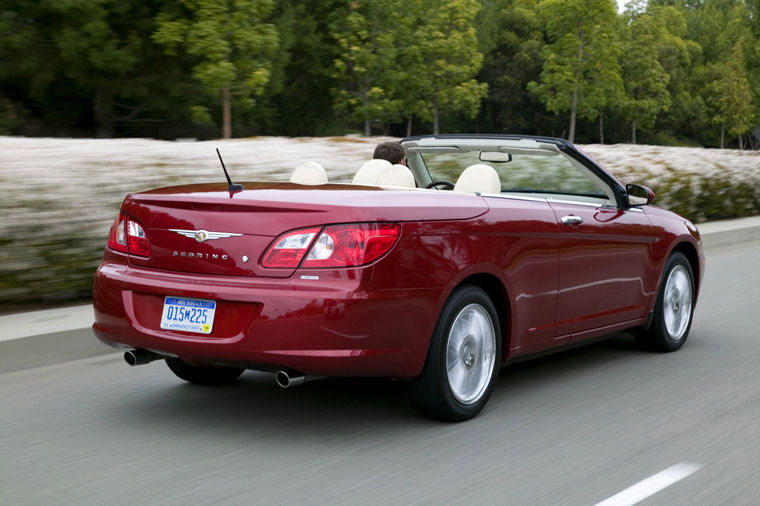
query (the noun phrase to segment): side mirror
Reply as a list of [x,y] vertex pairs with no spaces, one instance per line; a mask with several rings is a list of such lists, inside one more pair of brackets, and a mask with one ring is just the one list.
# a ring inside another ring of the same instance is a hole
[[626,199],[629,206],[638,206],[650,204],[654,201],[655,196],[653,191],[649,188],[641,185],[633,184],[626,184]]

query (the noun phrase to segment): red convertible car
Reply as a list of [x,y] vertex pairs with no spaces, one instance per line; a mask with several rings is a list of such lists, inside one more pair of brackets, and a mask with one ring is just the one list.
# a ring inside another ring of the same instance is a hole
[[95,335],[103,342],[125,350],[125,358],[132,366],[163,358],[177,376],[192,383],[219,384],[234,381],[246,368],[273,372],[280,386],[297,385],[313,376],[382,377],[409,380],[412,401],[425,415],[455,422],[473,417],[485,406],[502,365],[628,329],[645,346],[665,352],[679,349],[688,336],[705,261],[697,228],[685,218],[651,205],[654,195],[647,187],[621,183],[567,140],[543,137],[494,135],[436,135],[404,138],[407,167],[373,159],[359,169],[352,183],[328,183],[323,167],[311,161],[296,168],[289,182],[212,183],[169,187],[127,195],[114,222],[94,283]]

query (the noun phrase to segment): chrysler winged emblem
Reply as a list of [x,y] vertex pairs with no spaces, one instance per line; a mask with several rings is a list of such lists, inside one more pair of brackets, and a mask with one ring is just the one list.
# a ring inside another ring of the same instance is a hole
[[240,233],[212,232],[213,231],[200,230],[168,229],[171,231],[186,237],[195,239],[197,242],[201,243],[210,240],[239,236],[244,235]]

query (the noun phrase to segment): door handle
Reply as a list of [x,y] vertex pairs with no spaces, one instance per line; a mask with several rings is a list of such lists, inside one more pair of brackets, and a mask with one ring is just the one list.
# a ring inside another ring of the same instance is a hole
[[579,216],[571,215],[567,215],[569,216],[564,216],[561,218],[561,222],[566,225],[577,225],[582,223],[583,219]]

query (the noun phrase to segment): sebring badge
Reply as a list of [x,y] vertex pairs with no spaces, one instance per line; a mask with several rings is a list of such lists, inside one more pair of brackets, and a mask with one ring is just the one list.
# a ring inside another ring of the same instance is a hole
[[171,231],[177,233],[186,237],[195,239],[197,242],[202,243],[208,240],[211,240],[238,236],[242,236],[244,234],[236,233],[214,232],[203,230],[194,230],[172,229],[168,229]]

